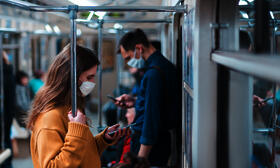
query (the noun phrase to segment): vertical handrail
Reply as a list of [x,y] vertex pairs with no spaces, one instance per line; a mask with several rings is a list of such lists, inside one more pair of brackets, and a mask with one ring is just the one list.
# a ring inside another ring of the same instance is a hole
[[[117,76],[117,80],[116,95],[119,96],[120,96],[121,92],[120,93],[120,88],[122,67],[123,67],[122,65],[122,61],[121,54],[117,53],[116,56],[116,60]],[[116,50],[120,49],[118,47],[121,36],[122,31],[121,29],[117,29],[116,38],[116,43],[117,45]],[[121,112],[121,108],[119,107],[117,107],[117,122],[121,121],[120,120]]]
[[100,64],[98,68],[98,95],[99,99],[98,106],[98,118],[99,128],[103,127],[102,126],[102,44],[103,36],[102,32],[103,26],[103,20],[100,20],[98,27],[98,58],[100,62]]
[[276,148],[276,121],[277,117],[276,114],[277,116],[276,111],[276,83],[274,83],[273,86],[273,95],[274,95],[273,99],[272,114],[272,118],[273,122],[272,125],[273,131],[272,135],[273,133],[272,137],[273,135],[272,140],[272,160],[274,165],[275,163],[275,159],[276,151],[275,146]]
[[[273,101],[272,114],[272,118],[273,122],[272,125],[274,132],[273,130],[272,145],[272,159],[274,166],[275,164],[276,148],[276,129],[277,119],[276,102],[277,104],[276,99],[276,83],[273,83]],[[276,48],[277,50],[276,43],[276,36],[275,29],[276,27],[274,23],[273,22],[272,39],[272,45],[271,50],[272,48],[272,53],[273,55],[276,54]]]
[[4,76],[3,69],[3,64],[4,66],[3,59],[3,35],[0,31],[0,83],[1,81],[0,89],[0,93],[1,99],[0,103],[1,117],[1,149],[3,149],[4,151],[5,147],[4,138],[5,134],[4,123],[4,85],[3,87],[4,83],[4,79],[3,74]]
[[77,106],[77,75],[76,58],[76,46],[77,30],[77,25],[75,19],[77,18],[77,14],[75,9],[72,9],[69,14],[70,15],[71,25],[71,30],[70,34],[71,42],[71,81],[72,99],[72,116],[74,117],[76,116]]

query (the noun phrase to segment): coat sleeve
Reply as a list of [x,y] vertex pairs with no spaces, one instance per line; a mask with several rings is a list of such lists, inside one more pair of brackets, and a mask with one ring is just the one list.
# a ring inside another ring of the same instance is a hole
[[56,168],[60,167],[69,168],[75,168],[80,166],[88,140],[86,138],[89,130],[88,126],[79,123],[69,122],[68,129],[68,133],[67,131],[64,142],[63,136],[56,130],[54,129],[47,129],[45,128],[41,129],[37,136],[36,150],[41,168]]
[[106,131],[108,128],[105,129],[105,130],[98,134],[94,137],[95,139],[95,141],[97,145],[99,155],[101,155],[106,148],[111,145],[115,143],[115,141],[111,143],[107,143],[104,138],[104,133],[105,135]]

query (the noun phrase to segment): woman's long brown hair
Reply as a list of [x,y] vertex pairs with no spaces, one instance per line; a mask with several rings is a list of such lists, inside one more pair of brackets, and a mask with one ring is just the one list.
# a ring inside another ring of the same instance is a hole
[[[27,128],[32,130],[35,122],[38,117],[40,113],[47,112],[53,109],[58,107],[63,106],[71,108],[71,66],[70,45],[68,44],[55,58],[48,71],[45,83],[43,87],[39,90],[34,99],[27,121]],[[94,66],[99,65],[99,61],[95,53],[91,50],[87,48],[77,45],[76,51],[77,55],[77,75],[78,81],[80,75]],[[84,105],[84,99],[81,95],[80,89],[77,89],[77,104],[78,108],[83,109]]]

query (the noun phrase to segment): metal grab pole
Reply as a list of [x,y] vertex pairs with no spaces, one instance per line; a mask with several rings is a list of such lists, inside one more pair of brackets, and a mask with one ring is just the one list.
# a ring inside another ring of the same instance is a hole
[[277,103],[276,100],[276,83],[273,83],[273,96],[274,94],[273,100],[272,115],[272,119],[273,123],[272,124],[273,130],[274,130],[272,134],[273,134],[272,137],[272,150],[271,155],[272,153],[272,158],[273,164],[275,164],[276,150],[276,129],[277,119],[276,104]]
[[3,34],[4,33],[0,32],[0,80],[1,84],[0,89],[0,99],[1,97],[0,101],[1,123],[1,149],[5,150],[5,145],[4,141],[5,141],[4,135],[5,137],[4,120],[5,120],[4,117],[5,117],[4,112],[4,85],[3,87],[4,83],[4,79],[3,74],[4,76],[3,69],[3,64],[4,66],[3,59]]
[[77,106],[77,75],[76,58],[76,37],[77,39],[76,33],[77,25],[75,21],[76,17],[77,19],[77,14],[75,9],[74,9],[70,11],[69,16],[70,14],[71,26],[71,30],[70,34],[71,42],[71,82],[72,100],[72,116],[74,117],[76,116]]
[[98,68],[98,95],[99,99],[98,106],[98,118],[99,128],[102,128],[102,42],[103,38],[102,35],[103,37],[102,30],[103,26],[103,22],[102,19],[99,23],[98,30],[98,58],[100,62],[100,64]]
[[[120,91],[121,79],[120,80],[121,76],[122,68],[123,67],[122,62],[121,54],[117,53],[116,56],[116,60],[117,76],[117,96],[120,96],[121,95]],[[116,42],[118,46],[120,40],[122,31],[121,29],[117,29],[116,38]],[[118,107],[117,112],[117,122],[119,122],[121,114],[121,109],[122,108]],[[118,47],[115,49],[118,50]]]

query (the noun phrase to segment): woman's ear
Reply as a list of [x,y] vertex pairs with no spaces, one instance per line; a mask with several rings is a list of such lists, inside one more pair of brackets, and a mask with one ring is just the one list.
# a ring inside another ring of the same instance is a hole
[[82,83],[83,82],[79,79],[77,83],[79,87]]

